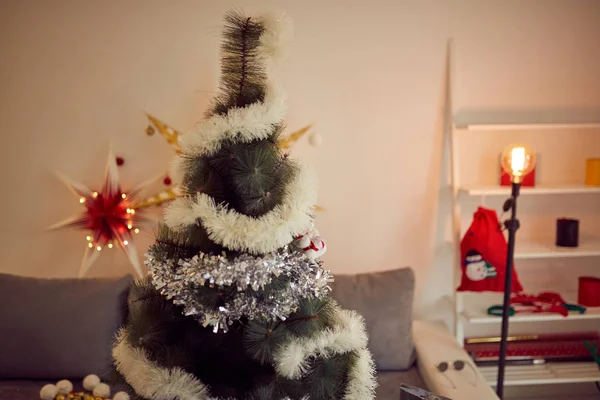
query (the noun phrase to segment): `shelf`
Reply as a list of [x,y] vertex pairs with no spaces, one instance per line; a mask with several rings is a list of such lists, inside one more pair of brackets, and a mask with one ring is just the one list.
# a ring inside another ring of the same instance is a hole
[[600,239],[589,238],[588,240],[580,239],[580,244],[578,248],[559,247],[555,246],[552,239],[545,241],[537,241],[522,239],[517,240],[515,246],[515,259],[532,259],[555,258],[578,257],[587,257],[600,256]]
[[[595,193],[600,194],[600,187],[592,186],[586,186],[582,184],[566,184],[562,185],[539,185],[535,187],[523,187],[519,190],[521,195],[545,194],[591,194]],[[510,196],[511,190],[510,186],[490,185],[473,185],[461,187],[459,190],[461,194],[474,196],[501,195]]]
[[[567,317],[554,313],[518,313],[508,319],[512,322],[527,322],[550,321],[558,321],[587,320],[600,319],[600,307],[595,307],[591,308],[588,308],[584,314],[576,313],[570,313]],[[461,314],[463,318],[472,324],[500,324],[503,319],[499,316],[492,316],[488,315],[485,308],[480,308],[482,309],[472,310],[472,309],[464,311]]]
[[476,124],[456,125],[457,130],[458,129],[486,131],[515,130],[539,130],[562,129],[600,129],[600,122],[596,123],[530,123],[512,124],[508,123],[504,124],[503,123],[487,124]]
[[520,130],[555,130],[559,129],[563,130],[582,129],[600,129],[600,110],[594,109],[581,109],[578,110],[464,110],[457,113],[453,118],[455,129],[464,130],[493,131]]
[[[539,240],[534,240],[522,238],[518,238],[515,245],[515,260],[534,259],[545,259],[583,257],[596,257],[600,256],[600,239],[596,238],[584,238],[580,239],[580,244],[578,248],[558,247],[553,244],[553,239]],[[452,249],[454,245],[451,241],[446,241],[447,249]]]
[[[552,384],[581,383],[600,381],[600,369],[595,362],[578,362],[570,363],[566,362],[562,363],[553,362],[544,364],[530,365],[508,365],[505,369],[505,378],[504,382],[505,386],[520,386],[529,385]],[[483,366],[478,368],[485,379],[491,386],[496,386],[497,382],[497,366]]]

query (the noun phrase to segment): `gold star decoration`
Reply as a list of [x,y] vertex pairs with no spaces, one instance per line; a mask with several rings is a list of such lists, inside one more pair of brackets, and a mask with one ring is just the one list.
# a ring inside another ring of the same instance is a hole
[[[147,112],[146,115],[150,122],[145,131],[148,136],[152,136],[158,131],[161,135],[174,150],[179,155],[181,150],[178,144],[178,138],[182,133]],[[182,191],[177,187],[165,189],[155,195],[143,200],[135,206],[138,208],[152,206],[157,206],[183,195]],[[313,125],[311,124],[284,136],[278,141],[279,147],[283,150],[288,150],[303,137],[309,132]],[[325,211],[318,205],[314,207],[318,211]]]

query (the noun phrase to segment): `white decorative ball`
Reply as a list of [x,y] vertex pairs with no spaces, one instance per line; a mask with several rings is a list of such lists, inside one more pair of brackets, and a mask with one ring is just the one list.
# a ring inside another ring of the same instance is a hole
[[319,134],[315,132],[314,132],[312,133],[311,133],[308,139],[310,144],[316,147],[320,146],[322,144],[323,140],[322,136]]
[[73,390],[73,385],[70,381],[65,379],[66,380],[60,380],[56,385],[59,394],[66,394],[64,395],[71,393]]
[[294,242],[295,246],[301,249],[303,249],[309,246],[311,242],[311,240],[309,236],[307,235],[305,235],[298,239]]
[[119,392],[118,392],[113,396],[113,400],[130,400],[130,396],[125,392],[121,391]]
[[99,377],[97,375],[91,374],[86,376],[83,380],[83,386],[85,390],[89,391],[93,391],[94,388],[101,382]]
[[110,387],[105,383],[101,383],[97,385],[96,385],[93,390],[93,395],[96,397],[101,397],[106,398],[110,397]]
[[54,399],[58,393],[58,390],[56,386],[52,384],[45,384],[40,391],[40,399],[45,400],[54,400]]

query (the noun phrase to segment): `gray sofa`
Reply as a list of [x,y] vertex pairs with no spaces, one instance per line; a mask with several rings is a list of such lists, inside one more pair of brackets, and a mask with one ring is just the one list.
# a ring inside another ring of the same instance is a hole
[[[102,375],[108,372],[106,367],[110,360],[110,347],[116,330],[127,318],[127,293],[132,281],[131,277],[107,279],[39,279],[0,274],[0,301],[3,306],[0,311],[0,399],[38,399],[41,386],[68,377],[78,386],[85,375],[92,373]],[[412,304],[414,292],[414,275],[410,267],[391,271],[356,275],[336,275],[333,285],[333,297],[345,308],[354,309],[364,316],[370,337],[370,349],[374,356],[378,371],[377,400],[398,400],[401,382],[422,388],[426,387],[416,366],[416,354],[412,338]]]

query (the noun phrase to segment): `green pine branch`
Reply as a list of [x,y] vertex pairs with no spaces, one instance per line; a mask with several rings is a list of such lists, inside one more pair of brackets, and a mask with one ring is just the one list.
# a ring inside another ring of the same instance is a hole
[[329,298],[317,298],[315,299],[302,299],[299,303],[298,310],[285,321],[285,325],[290,332],[296,336],[301,337],[309,337],[320,331],[330,325],[333,317],[334,310]]
[[266,78],[264,62],[257,50],[260,45],[260,37],[264,31],[264,27],[260,21],[234,11],[228,13],[225,18],[225,24],[221,49],[221,81],[220,87],[221,93],[214,101],[208,114],[224,114],[232,107],[242,107],[255,102],[264,100],[266,88]]
[[346,387],[348,383],[348,371],[356,365],[357,355],[354,353],[347,353],[331,356],[330,358],[318,357],[311,362],[303,381],[305,390],[308,394],[310,399],[334,400],[343,398]]
[[289,334],[285,325],[278,321],[259,321],[253,320],[248,323],[244,330],[244,346],[246,353],[253,359],[264,365],[272,363],[274,355],[277,349],[284,341]]

